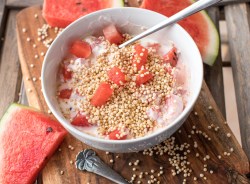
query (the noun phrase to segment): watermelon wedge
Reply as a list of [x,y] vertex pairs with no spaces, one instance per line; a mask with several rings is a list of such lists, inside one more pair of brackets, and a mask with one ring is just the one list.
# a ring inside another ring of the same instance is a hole
[[[215,26],[210,18],[205,11],[201,11],[178,22],[191,36],[194,40],[198,47],[202,57],[204,63],[209,65],[213,65],[217,57],[219,50],[219,37],[218,32]],[[169,17],[190,5],[195,1],[191,0],[160,0],[156,2],[155,0],[143,0],[141,7],[147,9],[157,12]]]
[[52,155],[62,141],[66,134],[66,130],[56,121],[37,111],[31,108],[22,105],[16,104],[12,104],[2,118],[0,122],[0,184],[33,184],[39,172],[44,166],[45,164]]
[[53,27],[60,27],[64,28],[65,27],[80,17],[95,11],[108,8],[115,7],[123,7],[124,5],[123,0],[65,0],[44,0],[43,9],[43,16],[48,24]]

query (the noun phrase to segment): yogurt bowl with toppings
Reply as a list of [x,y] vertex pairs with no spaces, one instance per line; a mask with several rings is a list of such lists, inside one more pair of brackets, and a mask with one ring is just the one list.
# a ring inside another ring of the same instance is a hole
[[87,144],[102,150],[114,152],[128,152],[139,151],[153,146],[163,141],[171,135],[181,126],[188,116],[200,92],[203,76],[203,67],[201,57],[197,47],[187,32],[178,25],[170,26],[139,41],[132,45],[119,49],[118,45],[154,25],[167,18],[157,13],[148,10],[136,8],[116,8],[103,10],[85,16],[72,23],[54,40],[45,57],[42,70],[42,87],[45,99],[51,111],[58,120],[74,137]]

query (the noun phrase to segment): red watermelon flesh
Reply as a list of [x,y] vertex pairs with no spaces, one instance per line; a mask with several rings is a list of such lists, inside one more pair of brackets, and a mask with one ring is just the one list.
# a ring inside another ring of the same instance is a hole
[[47,23],[53,27],[60,27],[64,28],[75,20],[85,15],[98,10],[114,7],[122,7],[123,5],[123,1],[121,0],[65,0],[44,0],[43,11],[43,16],[47,22]]
[[66,134],[66,130],[56,121],[48,117],[40,112],[34,110],[34,109],[17,104],[12,104],[7,111],[3,117],[0,122],[0,184],[33,184],[39,172],[44,166],[48,160],[52,155],[62,141]]
[[[211,66],[213,64],[218,54],[219,48],[219,38],[217,30],[214,25],[209,16],[203,11],[201,11],[178,22],[191,36],[194,40],[197,45],[202,56],[203,61]],[[143,0],[141,7],[147,9],[157,12],[169,17],[182,10],[190,5],[195,1],[191,0],[156,0],[158,1],[152,0]]]

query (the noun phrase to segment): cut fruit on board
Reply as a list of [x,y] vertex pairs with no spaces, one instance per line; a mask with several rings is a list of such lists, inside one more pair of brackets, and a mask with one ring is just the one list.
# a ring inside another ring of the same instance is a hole
[[56,121],[52,119],[40,112],[35,110],[32,108],[17,104],[12,104],[8,109],[2,118],[0,122],[0,184],[15,184],[19,183],[24,184],[33,184],[40,170],[44,167],[48,160],[52,155],[58,147],[67,133],[65,129]]
[[77,19],[92,12],[103,9],[115,7],[122,7],[125,5],[124,4],[123,0],[94,0],[96,1],[90,0],[77,0],[79,1],[73,0],[66,0],[68,1],[60,0],[45,0],[43,6],[43,16],[48,24],[53,27],[59,27],[64,28]]
[[[213,65],[217,57],[219,50],[219,37],[218,32],[215,26],[210,18],[205,11],[201,11],[178,22],[191,36],[197,45],[199,49],[204,63],[209,65]],[[173,0],[161,0],[156,3],[155,4],[155,0],[143,0],[141,7],[147,9],[157,12],[169,17],[173,15],[192,4],[195,1],[191,0],[183,0],[179,1]]]

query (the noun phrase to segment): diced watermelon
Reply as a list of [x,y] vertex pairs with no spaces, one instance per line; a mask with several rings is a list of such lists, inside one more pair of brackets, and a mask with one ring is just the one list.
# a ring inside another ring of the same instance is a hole
[[77,57],[82,58],[88,58],[91,54],[92,52],[91,47],[88,43],[84,41],[77,40],[73,42],[69,50],[69,52]]
[[126,81],[126,75],[122,72],[120,68],[116,67],[111,68],[108,72],[108,76],[111,81],[116,84],[120,86],[124,84]]
[[103,33],[106,39],[112,44],[118,44],[122,42],[124,38],[123,37],[120,32],[119,32],[115,26],[116,25],[111,24],[103,29]]
[[169,63],[172,67],[175,67],[177,65],[178,59],[177,51],[176,47],[173,47],[168,53],[163,56],[163,58],[165,63]]
[[62,74],[65,81],[70,80],[72,77],[72,71],[70,71],[66,65],[62,65],[61,70],[62,70]]
[[123,0],[70,0],[44,0],[43,9],[43,16],[48,24],[53,27],[60,27],[64,28],[77,19],[85,15],[95,11],[107,8],[118,7],[123,7],[124,5]]
[[62,99],[69,99],[72,93],[72,89],[64,89],[60,91],[59,92],[59,93],[58,97]]
[[34,183],[36,178],[39,173],[56,150],[60,144],[67,133],[63,127],[56,121],[47,116],[42,113],[37,111],[32,108],[17,104],[12,104],[8,109],[2,118],[0,122],[0,184],[30,184]]
[[143,67],[141,66],[145,66],[146,62],[147,62],[148,50],[139,44],[138,44],[134,46],[135,52],[133,58],[133,60],[132,65],[135,66],[136,66],[137,70],[139,70]]
[[90,126],[90,125],[85,115],[84,115],[80,113],[78,113],[74,118],[71,123],[73,125],[77,126],[81,126],[85,127]]
[[143,71],[142,69],[136,77],[136,83],[138,86],[147,82],[153,78],[153,75],[151,73],[150,74],[148,70],[144,69]]
[[93,96],[90,101],[93,106],[101,106],[105,104],[109,100],[113,93],[113,89],[111,88],[110,84],[104,82],[102,83],[101,83],[95,92]]
[[113,131],[109,133],[109,139],[112,140],[122,140],[126,139],[127,135],[122,135],[124,136],[120,137],[120,131],[116,129],[116,130]]
[[158,52],[161,46],[159,43],[149,43],[147,44],[147,48],[155,49],[153,50],[156,52]]

